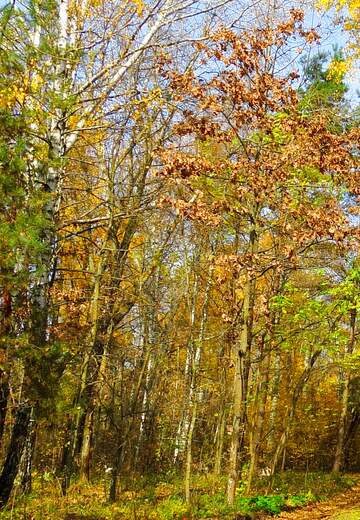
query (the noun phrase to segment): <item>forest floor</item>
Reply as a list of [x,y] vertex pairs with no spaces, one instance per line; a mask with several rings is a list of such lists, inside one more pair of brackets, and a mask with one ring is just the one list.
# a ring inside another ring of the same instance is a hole
[[89,483],[73,482],[64,498],[61,493],[60,481],[50,473],[34,474],[32,494],[25,496],[14,495],[7,508],[0,513],[0,520],[191,520],[232,520],[245,518],[291,520],[360,520],[360,474],[338,475],[316,472],[298,472],[288,471],[275,476],[272,492],[268,492],[269,482],[267,478],[258,480],[250,496],[238,493],[233,509],[227,506],[225,493],[226,477],[216,477],[209,474],[194,475],[192,480],[193,504],[190,509],[184,499],[182,474],[128,478],[123,478],[118,500],[111,505],[107,499],[109,484],[108,478]]
[[360,520],[360,481],[354,487],[323,502],[318,502],[292,512],[283,512],[276,517],[282,520],[337,520]]

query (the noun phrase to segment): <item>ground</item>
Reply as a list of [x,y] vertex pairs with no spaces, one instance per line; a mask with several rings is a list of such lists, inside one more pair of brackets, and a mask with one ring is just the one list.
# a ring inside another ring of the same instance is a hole
[[360,520],[360,482],[352,488],[324,502],[316,503],[292,512],[282,512],[277,518],[284,520],[351,520]]
[[[112,504],[108,503],[109,478],[100,478],[90,483],[76,481],[72,483],[65,498],[61,492],[61,483],[57,476],[48,472],[34,474],[33,491],[30,495],[22,496],[14,494],[6,509],[0,512],[0,520],[236,520],[248,519],[261,520],[360,520],[360,474],[336,475],[328,473],[287,471],[275,476],[272,493],[268,494],[269,479],[264,477],[256,481],[256,487],[249,498],[240,493],[237,497],[234,511],[227,505],[224,491],[226,484],[226,476],[219,477],[211,474],[195,474],[192,481],[193,503],[191,510],[185,502],[183,490],[183,478],[181,474],[122,477],[118,500]],[[275,516],[282,509],[286,509],[279,516]]]

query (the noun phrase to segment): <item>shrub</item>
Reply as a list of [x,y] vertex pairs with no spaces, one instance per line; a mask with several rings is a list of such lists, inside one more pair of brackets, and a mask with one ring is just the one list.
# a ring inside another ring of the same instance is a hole
[[206,518],[223,517],[231,512],[232,508],[227,505],[225,494],[221,492],[211,495],[205,494],[201,495],[198,499],[197,504],[196,516],[200,518]]
[[261,512],[274,515],[280,513],[286,506],[285,498],[281,495],[259,495],[254,497],[238,497],[236,500],[236,510],[242,513]]
[[157,511],[161,520],[181,520],[186,517],[189,511],[187,510],[189,509],[186,503],[181,499],[177,497],[169,497],[161,502],[158,506]]
[[285,501],[283,496],[279,495],[267,496],[263,496],[262,495],[255,497],[252,501],[251,505],[252,510],[257,511],[262,511],[273,515],[278,514],[285,508]]
[[291,496],[286,500],[286,505],[291,508],[294,508],[304,506],[316,500],[316,498],[312,493],[310,490],[308,493]]

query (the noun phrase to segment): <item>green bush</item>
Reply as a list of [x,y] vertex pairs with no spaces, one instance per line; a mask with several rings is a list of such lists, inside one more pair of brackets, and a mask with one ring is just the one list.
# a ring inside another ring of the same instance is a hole
[[196,516],[200,518],[207,518],[222,517],[228,514],[232,511],[232,508],[227,505],[225,494],[223,492],[219,492],[212,495],[204,494],[199,497],[197,503]]
[[157,511],[161,520],[180,520],[184,517],[189,513],[189,509],[186,503],[181,499],[177,497],[169,497],[161,502],[157,507]]
[[253,498],[250,503],[253,511],[260,511],[271,514],[275,515],[280,513],[285,507],[285,502],[284,497],[280,495],[264,496],[261,495]]
[[286,500],[286,505],[291,508],[301,507],[306,505],[316,500],[316,498],[312,493],[310,490],[308,493],[291,496]]

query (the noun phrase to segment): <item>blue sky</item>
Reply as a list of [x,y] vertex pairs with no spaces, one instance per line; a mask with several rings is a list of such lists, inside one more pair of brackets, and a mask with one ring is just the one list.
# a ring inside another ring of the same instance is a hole
[[[311,52],[316,53],[319,49],[323,49],[331,53],[334,46],[337,46],[341,48],[345,47],[349,36],[346,32],[342,30],[340,25],[336,26],[332,23],[335,13],[333,9],[325,13],[321,13],[314,7],[309,7],[305,10],[306,14],[304,24],[306,28],[315,27],[321,35],[321,42],[320,46],[314,46]],[[347,75],[346,79],[349,89],[347,96],[353,105],[358,104],[360,100],[357,90],[360,89],[360,65],[358,62]],[[0,9],[11,2],[8,0],[0,0]],[[291,4],[297,7],[296,2],[290,2],[287,8],[291,7]],[[233,8],[238,4],[234,1]]]

